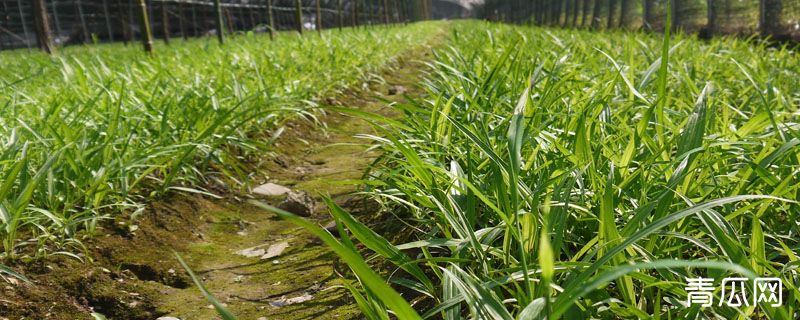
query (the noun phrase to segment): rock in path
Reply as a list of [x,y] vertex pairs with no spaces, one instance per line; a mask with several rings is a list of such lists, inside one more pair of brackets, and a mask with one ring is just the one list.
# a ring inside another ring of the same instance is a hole
[[274,307],[281,307],[294,304],[305,302],[310,300],[313,299],[313,296],[307,293],[305,293],[302,295],[297,297],[291,298],[285,299],[287,298],[283,298],[269,302],[270,305]]
[[339,236],[339,231],[337,225],[335,221],[331,221],[324,226],[324,229],[330,233],[334,236]]
[[286,248],[290,245],[286,242],[279,242],[281,243],[274,244],[269,247],[264,255],[261,256],[261,259],[268,259],[280,256]]
[[241,255],[247,257],[256,257],[264,255],[267,251],[262,247],[265,245],[260,245],[253,247],[244,249],[236,252],[236,254]]
[[252,193],[265,196],[281,196],[290,193],[291,191],[290,189],[284,186],[273,183],[267,183],[254,188]]
[[401,95],[407,92],[407,90],[405,87],[398,85],[393,85],[388,88],[388,94],[391,95]]
[[308,193],[301,191],[290,191],[287,196],[278,206],[279,208],[299,216],[306,217],[311,216],[315,205],[315,201]]

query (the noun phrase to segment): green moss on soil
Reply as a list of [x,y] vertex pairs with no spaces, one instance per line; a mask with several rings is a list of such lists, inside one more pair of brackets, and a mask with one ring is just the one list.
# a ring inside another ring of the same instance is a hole
[[[299,319],[354,319],[362,316],[336,272],[346,272],[347,267],[339,264],[335,255],[311,235],[296,227],[248,204],[234,194],[223,200],[211,200],[195,195],[177,195],[155,203],[136,221],[124,216],[103,227],[106,235],[86,242],[91,257],[98,259],[90,266],[60,257],[49,258],[37,265],[24,266],[25,273],[38,283],[33,286],[17,286],[3,292],[3,298],[18,304],[7,306],[0,302],[0,314],[13,318],[88,319],[92,308],[112,319],[151,319],[165,315],[186,319],[218,319],[217,315],[187,278],[171,252],[178,251],[201,278],[208,289],[241,319],[274,318]],[[367,121],[329,111],[323,119],[328,129],[322,130],[308,121],[297,120],[286,124],[286,130],[274,145],[277,158],[263,163],[256,171],[270,181],[314,194],[331,194],[337,202],[345,203],[355,188],[355,182],[378,154],[366,152],[366,140],[354,138],[357,133],[378,134]],[[381,75],[387,81],[375,81],[361,88],[349,89],[329,99],[334,104],[390,116],[394,112],[382,99],[400,101],[402,96],[386,96],[389,85],[400,85],[411,89],[410,95],[421,93],[415,87],[424,65],[415,61],[427,59],[427,49],[413,48],[407,56],[398,58],[393,67],[385,69]],[[236,251],[262,244],[268,245],[288,241],[289,247],[277,258],[265,260],[237,255]],[[299,296],[308,293],[315,298],[306,302],[280,307],[269,305],[272,301]],[[329,221],[325,210],[319,205],[313,218],[321,224]],[[34,301],[60,301],[52,306]],[[434,37],[432,42],[440,42],[444,37]],[[130,225],[136,225],[138,229],[132,233]]]

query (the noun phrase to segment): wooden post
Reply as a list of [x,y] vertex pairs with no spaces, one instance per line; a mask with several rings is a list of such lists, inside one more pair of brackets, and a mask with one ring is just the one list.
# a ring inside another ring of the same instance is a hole
[[322,26],[322,20],[321,13],[320,0],[316,0],[316,27],[318,34],[321,34]]
[[39,48],[49,54],[54,53],[54,47],[52,41],[51,33],[44,0],[33,0],[33,11],[36,35]]
[[163,36],[163,40],[166,45],[169,45],[170,40],[169,23],[168,11],[166,6],[167,6],[166,2],[162,1],[161,4],[162,29]]
[[373,0],[367,0],[366,4],[367,19],[368,19],[367,23],[365,23],[366,27],[370,27],[374,26],[375,22],[374,23],[375,15],[375,9],[374,5]]
[[249,20],[250,24],[248,28],[246,29],[250,30],[254,29],[256,25],[256,23],[255,10],[252,10],[252,8],[248,8],[249,16]]
[[337,0],[337,22],[339,31],[341,31],[343,27],[343,19],[342,4],[342,0]]
[[142,28],[142,38],[144,50],[149,54],[151,54],[153,50],[153,44],[147,7],[145,0],[138,0],[141,12],[140,12]]
[[114,41],[114,37],[113,32],[111,25],[110,17],[107,0],[103,0],[102,3],[102,8],[105,19],[105,22],[110,42],[111,41],[112,43]]
[[179,15],[179,28],[181,35],[181,36],[184,40],[184,41],[188,40],[188,36],[185,29],[185,5],[182,1],[178,3]]
[[354,28],[358,27],[359,22],[358,19],[358,1],[360,0],[353,0],[352,11],[352,27]]
[[127,0],[128,4],[127,9],[128,12],[127,16],[126,16],[128,20],[127,24],[129,33],[130,34],[130,38],[132,42],[136,40],[135,36],[135,32],[134,32],[132,27],[134,24],[134,19],[136,19],[134,12],[134,0]]
[[191,8],[192,26],[192,30],[193,36],[197,37],[200,35],[197,20],[196,6],[192,4]]
[[228,33],[232,33],[235,31],[234,26],[234,21],[233,17],[231,13],[231,9],[227,7],[225,8],[223,8],[223,9],[225,16],[225,20],[227,23],[227,27]]
[[398,24],[402,22],[403,18],[402,19],[403,16],[399,3],[402,0],[394,0],[393,3],[394,6],[395,20],[396,18],[395,23],[397,23]]
[[275,31],[274,28],[274,21],[272,9],[272,0],[267,0],[267,5],[268,21],[269,27],[268,25],[270,39],[273,40]]
[[400,3],[400,9],[399,9],[401,22],[406,23],[407,23],[409,19],[408,14],[408,10],[406,2],[406,0],[398,0]]
[[383,0],[383,10],[384,20],[384,24],[388,26],[389,24],[389,19],[388,6],[388,2],[387,0]]
[[295,0],[295,20],[297,31],[300,34],[304,33],[303,32],[302,17],[302,11],[301,0]]
[[216,22],[217,34],[218,40],[220,44],[224,44],[224,28],[222,12],[220,2],[220,0],[214,0],[215,24]]
[[238,15],[237,19],[234,22],[234,31],[238,30],[242,30],[243,31],[247,29],[246,22],[244,16],[244,7],[240,7],[237,9]]

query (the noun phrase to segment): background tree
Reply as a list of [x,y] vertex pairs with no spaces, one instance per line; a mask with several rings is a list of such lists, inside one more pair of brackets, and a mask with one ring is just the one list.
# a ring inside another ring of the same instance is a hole
[[613,27],[613,21],[614,13],[616,9],[617,0],[606,0],[608,5],[607,20],[607,29],[612,29]]
[[573,0],[573,8],[571,26],[573,27],[577,27],[578,25],[577,23],[580,10],[579,11],[580,7],[581,0]]
[[771,36],[773,37],[778,36],[782,33],[781,29],[782,9],[782,0],[760,0],[760,8],[759,12],[761,32],[762,36]]
[[653,0],[643,0],[643,15],[642,17],[643,21],[642,25],[645,30],[650,30],[652,29],[653,15],[653,4],[654,6]]
[[631,13],[632,15],[631,8],[633,3],[629,0],[620,0],[620,11],[618,28],[627,28],[630,24]]
[[44,0],[33,0],[33,8],[35,28],[37,43],[40,49],[49,54],[54,51],[50,28],[45,5]]
[[560,2],[562,2],[563,14],[563,20],[561,24],[563,28],[569,26],[570,16],[571,11],[572,13],[572,6],[574,2],[575,1],[569,0],[564,0]]
[[589,16],[591,0],[583,0],[581,19],[581,23],[580,24],[581,28],[584,28],[588,26],[586,21],[588,16]]
[[714,34],[718,33],[718,17],[720,6],[720,0],[707,0],[707,23],[705,33],[707,33],[703,36],[710,37],[714,36]]
[[604,4],[604,0],[594,0],[593,11],[591,25],[591,29],[595,30],[600,28],[601,14],[601,10]]

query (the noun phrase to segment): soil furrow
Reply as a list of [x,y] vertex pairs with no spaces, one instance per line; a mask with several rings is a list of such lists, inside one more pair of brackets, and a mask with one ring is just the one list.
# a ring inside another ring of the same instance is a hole
[[[33,285],[13,284],[6,287],[0,301],[0,319],[92,319],[91,312],[97,312],[111,319],[151,319],[167,316],[183,319],[214,319],[218,316],[177,263],[172,251],[179,252],[212,293],[241,319],[348,319],[361,316],[336,272],[347,266],[338,265],[335,255],[316,239],[299,228],[245,202],[254,197],[276,205],[280,200],[209,187],[224,199],[188,194],[177,194],[150,204],[145,212],[123,215],[99,229],[106,233],[86,241],[86,256],[94,258],[94,262],[82,263],[74,259],[55,256],[15,266],[35,280]],[[254,186],[270,182],[313,195],[330,194],[336,202],[354,212],[375,210],[352,196],[358,179],[377,154],[367,150],[369,141],[357,138],[357,134],[378,134],[368,121],[324,108],[330,106],[356,109],[392,117],[393,110],[387,103],[404,101],[405,96],[420,96],[422,92],[418,85],[430,53],[430,46],[443,42],[442,33],[429,43],[410,49],[393,63],[363,83],[321,100],[321,108],[315,119],[299,117],[286,123],[273,145],[273,154],[263,158],[254,175]],[[264,249],[284,243],[288,245],[279,255],[264,260],[261,256],[247,257],[236,253],[247,248]],[[324,225],[331,220],[325,207],[317,201],[310,219]],[[264,136],[274,136],[279,132],[270,132]]]

